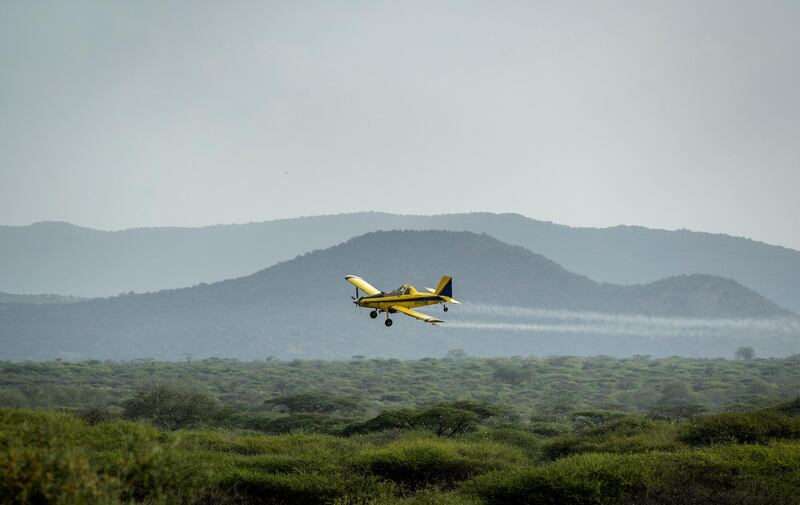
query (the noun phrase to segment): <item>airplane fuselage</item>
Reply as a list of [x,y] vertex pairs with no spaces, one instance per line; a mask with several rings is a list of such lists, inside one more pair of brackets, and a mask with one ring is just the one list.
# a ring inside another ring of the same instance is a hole
[[400,306],[408,308],[412,308],[437,304],[446,303],[445,299],[437,295],[432,294],[420,293],[405,295],[392,295],[381,293],[375,295],[362,297],[357,302],[358,306],[375,309],[387,310],[392,306]]

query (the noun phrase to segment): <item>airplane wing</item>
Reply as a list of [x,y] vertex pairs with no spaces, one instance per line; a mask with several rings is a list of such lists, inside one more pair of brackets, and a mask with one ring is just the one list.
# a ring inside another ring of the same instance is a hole
[[348,275],[344,278],[349,282],[368,295],[374,295],[379,293],[381,291],[371,285],[363,279],[357,276],[352,275]]
[[422,313],[400,306],[391,306],[390,309],[392,309],[428,323],[435,324],[444,322],[444,321]]

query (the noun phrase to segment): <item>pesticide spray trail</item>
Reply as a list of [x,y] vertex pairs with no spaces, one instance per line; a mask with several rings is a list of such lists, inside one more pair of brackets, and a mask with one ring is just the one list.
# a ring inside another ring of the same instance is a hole
[[718,336],[734,333],[752,333],[752,337],[763,334],[793,336],[800,337],[800,318],[777,318],[761,319],[751,318],[735,319],[729,318],[719,319],[646,316],[629,314],[615,314],[586,311],[553,310],[508,306],[483,305],[461,306],[458,314],[464,319],[447,321],[447,328],[528,332],[577,333],[671,337],[697,337]]

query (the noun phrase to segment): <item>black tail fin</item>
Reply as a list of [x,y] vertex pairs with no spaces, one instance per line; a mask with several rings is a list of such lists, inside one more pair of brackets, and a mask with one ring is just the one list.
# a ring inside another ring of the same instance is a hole
[[452,298],[452,278],[449,276],[443,276],[436,290],[435,294]]

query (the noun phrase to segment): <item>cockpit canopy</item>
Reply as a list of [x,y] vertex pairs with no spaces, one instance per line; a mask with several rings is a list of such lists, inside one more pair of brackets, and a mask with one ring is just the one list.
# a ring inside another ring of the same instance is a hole
[[411,295],[417,293],[417,292],[413,286],[406,284],[404,284],[395,290],[388,294],[395,295]]

